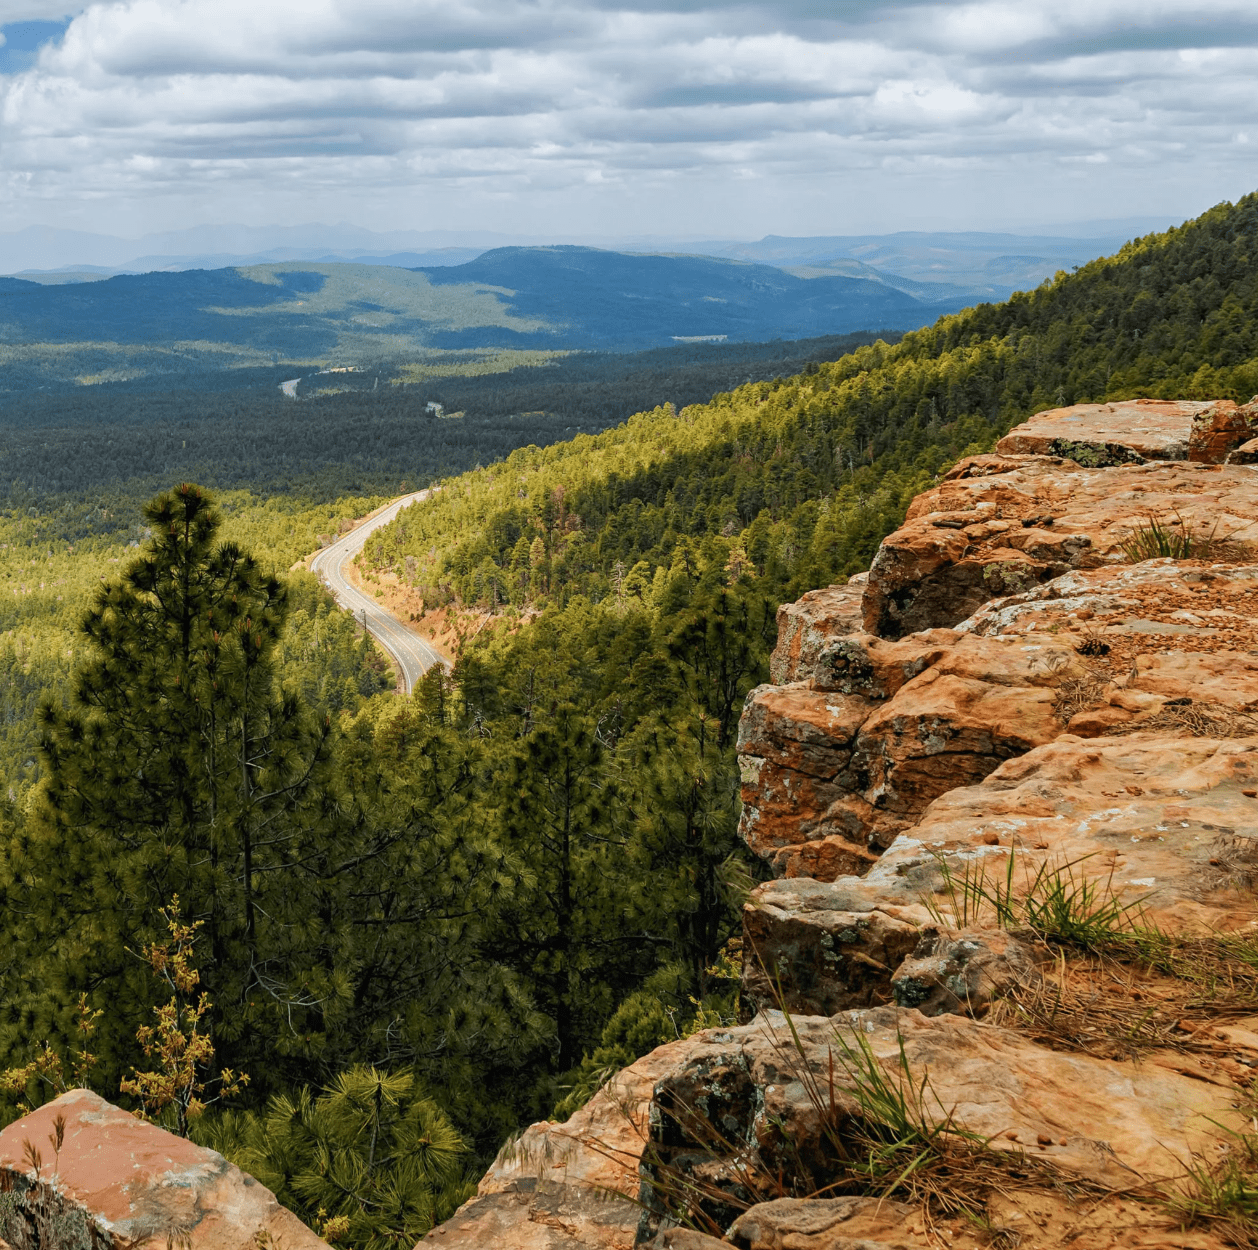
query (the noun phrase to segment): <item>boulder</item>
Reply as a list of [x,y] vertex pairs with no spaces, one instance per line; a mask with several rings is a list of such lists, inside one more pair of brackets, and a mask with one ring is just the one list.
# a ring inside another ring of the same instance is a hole
[[884,1007],[844,1013],[832,1019],[763,1013],[748,1026],[709,1033],[687,1060],[657,1083],[647,1151],[643,1155],[644,1230],[649,1234],[666,1215],[664,1194],[701,1192],[707,1216],[726,1228],[760,1201],[813,1194],[835,1177],[840,1151],[856,1149],[865,1114],[859,1095],[869,1063],[877,1064],[887,1084],[903,1093],[915,1117],[926,1123],[945,1123],[978,1135],[991,1149],[1021,1153],[1053,1168],[1066,1184],[1073,1177],[1107,1188],[1128,1188],[1182,1174],[1182,1162],[1195,1152],[1214,1151],[1244,1119],[1232,1105],[1233,1090],[1149,1064],[1138,1067],[1047,1049],[1009,1032],[955,1014],[929,1018],[914,1010]]
[[1200,544],[1211,538],[1241,552],[1258,537],[1258,481],[1245,467],[1166,462],[1096,470],[1054,457],[987,455],[961,460],[938,487],[915,498],[901,527],[885,539],[873,561],[863,600],[864,631],[886,638],[900,638],[909,633],[956,626],[991,599],[1019,594],[1074,569],[1133,562],[1129,551],[1155,520],[1167,532],[1186,533]]
[[1247,404],[1237,405],[1228,401],[1220,401],[1194,416],[1188,444],[1188,458],[1194,461],[1211,464],[1231,462],[1232,453],[1258,435],[1258,396]]
[[1221,408],[1236,408],[1230,401],[1200,401],[1137,399],[1098,404],[1082,404],[1042,411],[1010,431],[996,445],[997,453],[1059,456],[1094,467],[1158,460],[1186,460],[1195,417]]
[[619,1073],[565,1123],[543,1122],[531,1126],[514,1142],[505,1146],[479,1184],[478,1193],[419,1243],[452,1250],[632,1250],[641,1211],[634,1200],[638,1189],[638,1169],[655,1081],[685,1062],[704,1034],[664,1045]]
[[[278,1202],[270,1191],[218,1154],[140,1120],[82,1088],[67,1093],[6,1127],[0,1135],[0,1176],[5,1190],[18,1194],[18,1201],[4,1213],[0,1233],[14,1250],[165,1250],[174,1244],[190,1250],[253,1250],[267,1244],[289,1250],[328,1250],[325,1242]],[[38,1172],[28,1160],[28,1144],[40,1157]],[[62,1138],[59,1150],[56,1144],[60,1121]]]
[[780,605],[777,615],[777,642],[770,658],[770,675],[773,683],[780,685],[807,679],[818,643],[860,630],[862,616],[861,600],[867,575],[860,574],[845,583],[808,592],[795,602]]
[[931,926],[923,931],[914,953],[900,964],[890,980],[896,1005],[915,1008],[925,1016],[956,1014],[983,1015],[992,1002],[1023,986],[1038,985],[1043,979],[1028,947],[998,928],[952,931]]
[[921,907],[878,906],[875,892],[863,890],[859,879],[848,878],[829,884],[804,878],[766,883],[755,890],[744,908],[741,1004],[746,1019],[764,1009],[777,1007],[804,1014],[831,1015],[846,1009],[890,1002],[893,971],[919,946],[921,925],[930,919]]

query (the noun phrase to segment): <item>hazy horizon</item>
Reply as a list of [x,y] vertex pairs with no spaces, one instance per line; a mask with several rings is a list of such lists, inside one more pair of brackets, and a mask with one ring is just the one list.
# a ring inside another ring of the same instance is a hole
[[[1149,217],[1061,224],[1058,232],[905,231],[875,234],[811,236],[766,235],[758,239],[685,238],[681,236],[531,235],[481,231],[374,231],[348,222],[253,226],[240,223],[203,224],[172,231],[128,236],[72,231],[39,224],[0,233],[0,273],[40,273],[73,270],[146,271],[193,261],[213,267],[263,259],[326,259],[325,254],[341,253],[347,259],[388,253],[437,255],[445,250],[452,254],[451,263],[460,263],[468,254],[505,246],[589,246],[629,252],[683,252],[765,260],[769,263],[801,263],[807,253],[841,255],[841,244],[864,240],[923,240],[980,244],[998,240],[1057,241],[1074,260],[1090,258],[1091,252],[1115,247],[1128,238],[1179,223],[1177,218]],[[770,258],[773,252],[790,252],[794,243],[801,255],[783,260]]]

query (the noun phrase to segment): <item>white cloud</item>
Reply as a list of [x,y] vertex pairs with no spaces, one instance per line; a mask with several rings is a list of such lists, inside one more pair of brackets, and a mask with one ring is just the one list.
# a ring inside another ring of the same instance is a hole
[[[650,230],[660,233],[828,232],[919,223],[1068,218],[1078,202],[1077,178],[1093,179],[1087,216],[1189,211],[1258,183],[1250,147],[1236,136],[1258,125],[1250,68],[1258,33],[1258,10],[1234,0],[981,0],[977,3],[701,3],[593,0],[123,0],[86,7],[26,71],[0,77],[0,203],[8,219],[138,231],[200,220],[296,220],[343,215],[366,225],[605,232]],[[39,0],[0,0],[0,22],[62,14]]]
[[0,26],[17,22],[36,21],[60,21],[83,10],[83,4],[68,3],[64,0],[0,0]]

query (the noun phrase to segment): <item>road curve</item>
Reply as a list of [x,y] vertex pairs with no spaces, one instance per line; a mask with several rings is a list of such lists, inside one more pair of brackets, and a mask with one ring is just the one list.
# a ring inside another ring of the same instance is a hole
[[393,658],[401,675],[406,692],[410,694],[421,675],[434,665],[447,662],[435,649],[403,626],[373,598],[351,584],[344,574],[344,565],[361,551],[370,533],[394,519],[402,508],[427,499],[431,491],[423,490],[399,499],[315,555],[309,566],[329,589],[340,606],[353,613],[368,631]]

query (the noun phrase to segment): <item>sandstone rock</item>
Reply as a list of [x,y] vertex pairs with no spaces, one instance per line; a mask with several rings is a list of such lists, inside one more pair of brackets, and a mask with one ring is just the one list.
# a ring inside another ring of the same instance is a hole
[[839,877],[864,875],[878,859],[875,853],[843,836],[833,834],[810,840],[799,845],[780,848],[768,855],[768,861],[777,876],[787,878],[804,877],[821,881],[832,881]]
[[995,999],[1005,996],[1016,987],[1040,983],[1043,979],[1027,948],[1001,929],[947,931],[932,926],[924,930],[913,954],[900,965],[890,980],[896,1005],[915,1008],[927,1017],[948,1013],[981,1016]]
[[799,879],[768,882],[754,890],[744,910],[744,930],[759,953],[759,963],[745,953],[744,996],[749,1011],[774,1004],[775,982],[760,968],[777,969],[788,1009],[831,1014],[842,1004],[860,1005],[890,1000],[893,975],[915,945],[914,934],[935,922],[924,904],[930,899],[954,925],[995,924],[992,915],[955,915],[943,867],[959,882],[983,873],[990,883],[1005,880],[1009,854],[1014,854],[1014,886],[1024,893],[1041,873],[1064,873],[1076,887],[1091,881],[1101,895],[1132,906],[1131,918],[1175,932],[1235,930],[1258,922],[1258,800],[1244,791],[1258,792],[1258,738],[1224,741],[1150,733],[1086,740],[1068,735],[1007,762],[977,785],[955,789],[935,801],[909,831],[899,836],[865,875],[824,882]]
[[730,1242],[692,1230],[680,1227],[674,1227],[662,1231],[646,1244],[646,1250],[729,1250]]
[[1258,463],[1258,438],[1252,438],[1240,445],[1228,455],[1226,463],[1237,465],[1250,465]]
[[890,1002],[892,973],[918,945],[924,910],[910,909],[907,920],[898,907],[881,908],[849,877],[842,886],[803,879],[762,884],[744,908],[742,1006],[747,1017],[765,1009],[777,1007],[804,1014],[831,1015],[844,1009]]
[[1093,470],[1066,460],[1041,456],[978,456],[960,462],[936,488],[921,495],[910,505],[905,524],[884,541],[873,562],[863,601],[864,630],[888,639],[927,629],[954,627],[991,599],[1021,593],[1074,569],[1129,562],[1123,547],[1154,519],[1167,528],[1183,526],[1199,540],[1212,533],[1240,550],[1258,538],[1258,480],[1243,467],[1164,463]]
[[1188,459],[1212,465],[1229,461],[1231,453],[1258,435],[1258,398],[1240,406],[1224,400],[1194,415],[1188,445]]
[[1082,404],[1039,412],[1004,436],[996,445],[997,453],[1061,456],[1094,467],[1154,460],[1187,460],[1194,418],[1219,407],[1235,408],[1230,401],[1190,401],[1138,399],[1099,404]]
[[632,1250],[641,1211],[633,1200],[638,1188],[637,1170],[646,1134],[648,1110],[655,1082],[687,1059],[705,1034],[661,1046],[617,1075],[564,1124],[544,1122],[531,1126],[518,1140],[503,1149],[479,1185],[477,1194],[419,1244],[458,1250]]
[[1222,649],[1247,650],[1258,642],[1254,619],[1258,601],[1258,566],[1161,559],[1070,572],[1022,593],[990,601],[957,625],[952,633],[1010,637],[1021,633],[1071,631],[1076,645],[1093,636],[1130,657],[1137,647],[1212,652]]
[[860,728],[855,745],[856,764],[868,779],[864,796],[872,806],[910,824],[938,794],[980,779],[1002,762],[1056,736],[1061,727],[1053,708],[1057,664],[1075,659],[1070,642],[1044,638],[1032,650],[971,637],[959,639],[933,666],[904,686],[892,700],[878,706]]
[[[854,619],[815,620],[805,634],[801,631],[794,636],[789,662],[770,663],[774,685],[804,683],[811,689],[879,700],[893,696],[906,682],[923,672],[954,639],[949,630],[924,631],[893,642],[862,632],[859,615]],[[778,611],[780,617],[795,605],[786,605]],[[777,673],[791,675],[787,679]]]
[[1194,1150],[1213,1148],[1241,1121],[1228,1089],[1152,1066],[1134,1067],[1045,1049],[1006,1031],[959,1016],[928,1018],[913,1010],[879,1008],[845,1013],[839,1018],[795,1017],[790,1028],[779,1013],[764,1013],[749,1026],[711,1032],[684,1063],[657,1084],[644,1170],[643,1198],[656,1221],[663,1215],[659,1195],[672,1183],[696,1181],[711,1195],[703,1206],[722,1227],[739,1218],[738,1206],[781,1195],[779,1177],[788,1177],[801,1193],[815,1192],[833,1175],[838,1147],[853,1140],[864,1115],[854,1092],[861,1063],[869,1055],[910,1099],[922,1087],[919,1115],[939,1123],[950,1115],[954,1124],[979,1135],[992,1149],[1020,1151],[1043,1160],[1063,1174],[1113,1188],[1176,1175]]
[[976,782],[1004,761],[1056,736],[1063,728],[1053,705],[1060,670],[1078,659],[1070,641],[1045,637],[1032,647],[1014,647],[982,635],[960,636],[947,630],[868,648],[915,655],[929,667],[895,686],[894,696],[884,701],[812,690],[800,682],[786,687],[761,686],[749,693],[740,725],[738,744],[743,785],[742,837],[785,877],[807,871],[820,879],[864,871],[870,861],[865,845],[884,846],[920,815],[934,798],[951,788]]
[[1093,882],[1099,894],[1140,908],[1131,914],[1171,932],[1230,931],[1258,922],[1258,900],[1251,883],[1258,882],[1258,801],[1244,792],[1258,789],[1258,738],[1225,741],[1151,734],[1084,740],[1067,736],[1007,763],[978,785],[953,791],[936,801],[910,833],[901,836],[864,880],[827,886],[847,899],[856,885],[873,906],[897,906],[932,894],[945,913],[952,906],[947,892],[940,894],[943,862],[958,876],[983,870],[1004,881],[1008,855],[1014,854],[1014,885],[1020,892],[1031,888],[1039,873],[1065,873],[1074,883]]
[[[767,857],[805,841],[841,831],[818,827],[818,822],[835,801],[860,788],[859,778],[850,769],[855,733],[868,714],[870,704],[864,699],[814,692],[801,684],[783,687],[761,686],[749,693],[740,722],[738,744],[744,805],[742,835]],[[864,854],[862,840],[850,842],[856,854]]]
[[[87,1090],[73,1090],[8,1126],[0,1135],[0,1178],[22,1198],[14,1214],[6,1216],[1,1231],[14,1250],[166,1250],[173,1244],[196,1250],[254,1250],[267,1238],[285,1250],[327,1250],[326,1244],[275,1199],[269,1190],[216,1153],[139,1120]],[[24,1156],[29,1141],[44,1161],[37,1177]],[[64,1116],[64,1140],[59,1153],[54,1148],[55,1120]]]
[[893,1200],[855,1197],[828,1199],[778,1199],[755,1205],[735,1221],[728,1233],[729,1241],[742,1250],[904,1250],[929,1244],[925,1236],[910,1234],[907,1229],[917,1212],[913,1207]]
[[770,675],[773,683],[779,685],[807,679],[812,658],[819,643],[860,630],[862,615],[861,603],[865,578],[808,592],[797,601],[780,606],[777,615],[778,640],[770,659]]

